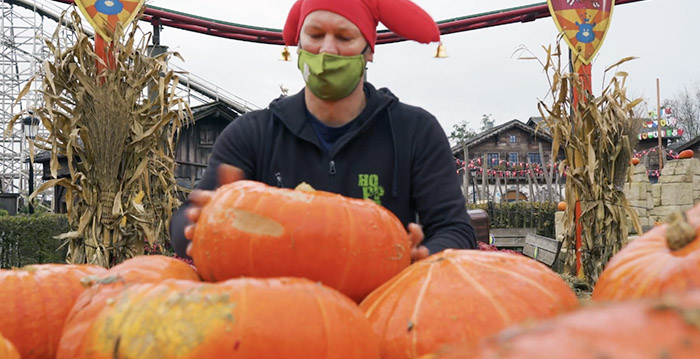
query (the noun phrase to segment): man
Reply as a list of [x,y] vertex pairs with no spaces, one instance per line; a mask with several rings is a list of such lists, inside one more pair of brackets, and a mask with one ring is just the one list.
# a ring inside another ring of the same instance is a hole
[[[286,45],[298,45],[298,65],[307,86],[296,95],[274,100],[267,109],[248,113],[233,121],[217,139],[204,177],[183,207],[174,215],[171,227],[172,243],[178,254],[184,254],[202,206],[212,198],[214,189],[219,185],[244,178],[282,187],[293,187],[302,182],[307,182],[316,189],[374,201],[392,211],[407,228],[413,246],[412,257],[417,261],[446,248],[476,248],[475,235],[467,214],[448,141],[437,120],[423,109],[403,104],[387,89],[377,90],[365,80],[366,62],[372,61],[378,21],[403,37],[425,43],[439,41],[439,30],[428,14],[408,0],[298,0],[290,11],[283,32]],[[413,223],[418,219],[423,227]]]

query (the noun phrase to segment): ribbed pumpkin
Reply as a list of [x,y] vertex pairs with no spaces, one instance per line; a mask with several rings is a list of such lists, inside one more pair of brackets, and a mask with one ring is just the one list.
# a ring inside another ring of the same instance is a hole
[[85,289],[81,282],[82,278],[89,275],[95,275],[106,272],[105,268],[89,265],[45,264],[38,264],[10,270],[0,270],[0,329],[5,337],[13,343],[23,359],[38,358],[42,359],[54,357],[64,323],[75,300]]
[[110,303],[92,322],[88,334],[74,353],[73,359],[164,358],[172,359],[191,358],[357,358],[367,359],[379,358],[378,343],[366,319],[355,303],[337,291],[302,278],[251,279],[243,278],[216,283],[200,283],[189,281],[167,280],[160,283],[140,284],[129,287]]
[[20,359],[19,353],[13,344],[8,340],[0,334],[0,359]]
[[700,288],[700,205],[689,210],[683,215],[679,212],[671,216],[669,223],[657,226],[628,244],[609,261],[594,288],[592,296],[592,300],[623,300],[627,299],[658,296],[664,293],[685,291],[692,288]]
[[580,359],[623,358],[648,359],[671,358],[700,358],[700,292],[695,291],[676,298],[652,299],[601,304],[585,308],[537,323],[524,324],[509,328],[475,345],[466,343],[440,349],[434,354],[425,356],[420,359],[493,359],[571,358]]
[[547,318],[577,307],[579,303],[575,295],[562,278],[542,264],[519,254],[465,250],[445,250],[413,264],[369,295],[360,305],[380,340],[382,358],[413,358],[433,351],[445,344],[467,341],[473,343],[516,323],[531,319]]
[[150,255],[131,258],[110,269],[105,273],[87,279],[92,285],[78,297],[66,321],[56,355],[56,359],[71,359],[75,357],[75,351],[86,335],[91,323],[108,303],[112,301],[127,287],[139,283],[160,282],[167,279],[178,279],[196,281],[201,281],[193,267],[175,258],[158,255]]
[[389,211],[371,201],[350,198],[322,191],[282,189],[251,181],[238,181],[217,189],[214,199],[203,208],[195,230],[191,253],[198,271],[204,280],[219,281],[241,276],[262,277],[291,276],[308,278],[337,289],[358,302],[374,289],[409,265],[411,247],[406,230],[398,219]]

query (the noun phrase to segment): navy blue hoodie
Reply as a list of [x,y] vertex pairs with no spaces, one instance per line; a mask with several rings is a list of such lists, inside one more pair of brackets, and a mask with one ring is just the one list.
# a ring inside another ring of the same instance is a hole
[[[316,189],[341,194],[349,197],[370,199],[392,211],[406,227],[411,222],[421,223],[426,238],[423,243],[432,254],[447,248],[471,249],[476,247],[475,235],[467,214],[452,154],[446,137],[436,118],[423,109],[403,104],[387,89],[376,90],[371,84],[365,83],[366,107],[346,133],[327,152],[323,149],[307,116],[303,90],[295,95],[274,100],[267,109],[247,113],[229,124],[217,139],[206,171],[197,188],[211,190],[217,186],[216,168],[222,163],[228,163],[243,170],[246,178],[263,182],[269,185],[292,188],[304,181]],[[182,231],[188,220],[183,216],[186,203],[174,214],[171,224],[172,243],[178,255],[184,256],[187,242]]]

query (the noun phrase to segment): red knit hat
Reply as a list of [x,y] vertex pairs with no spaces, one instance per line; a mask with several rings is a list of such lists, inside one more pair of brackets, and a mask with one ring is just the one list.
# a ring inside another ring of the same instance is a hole
[[357,26],[373,51],[377,38],[376,27],[380,21],[390,30],[402,37],[423,43],[436,42],[440,39],[439,29],[433,19],[422,9],[409,0],[297,0],[289,12],[283,31],[283,37],[286,45],[297,45],[301,28],[306,16],[310,13],[317,10],[326,10],[340,15],[346,18]]

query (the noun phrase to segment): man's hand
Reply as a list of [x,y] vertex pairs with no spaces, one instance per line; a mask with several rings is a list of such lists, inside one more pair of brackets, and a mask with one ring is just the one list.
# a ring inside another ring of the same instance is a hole
[[429,250],[424,246],[420,245],[420,244],[424,238],[424,234],[421,226],[415,223],[410,223],[408,226],[408,235],[412,246],[411,255],[411,261],[414,262],[424,259],[430,255]]
[[[188,197],[190,205],[185,211],[185,215],[191,223],[185,227],[184,232],[185,237],[191,241],[194,235],[196,223],[201,213],[202,208],[214,197],[214,191],[206,190],[193,190]],[[244,174],[242,170],[234,166],[226,164],[220,164],[217,171],[219,186],[244,179]],[[187,247],[187,255],[191,257],[191,249],[192,243],[190,242]]]

